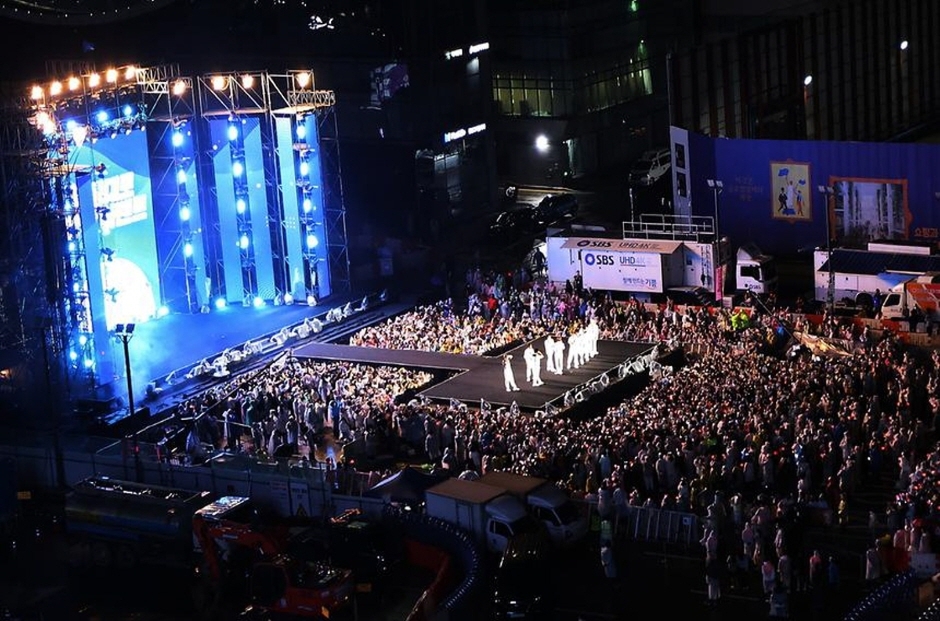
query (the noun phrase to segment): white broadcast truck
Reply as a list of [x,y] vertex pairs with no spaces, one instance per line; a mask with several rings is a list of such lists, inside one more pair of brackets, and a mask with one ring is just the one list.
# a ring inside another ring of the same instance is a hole
[[732,258],[726,237],[720,242],[689,239],[617,238],[600,235],[570,235],[559,233],[546,238],[547,271],[549,280],[561,283],[571,280],[580,272],[584,286],[595,290],[628,292],[643,301],[654,301],[666,297],[702,304],[723,303],[725,293],[751,293],[763,295],[776,289],[777,277],[774,259],[752,244],[741,246]]

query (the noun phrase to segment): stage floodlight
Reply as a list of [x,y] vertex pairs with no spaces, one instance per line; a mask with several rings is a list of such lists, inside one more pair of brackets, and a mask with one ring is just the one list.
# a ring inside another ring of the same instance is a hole
[[69,353],[69,357],[72,362],[77,361],[78,357],[78,355],[76,351],[72,350]]
[[106,123],[109,119],[109,115],[107,111],[102,110],[97,113],[96,117],[98,122],[98,123],[102,124]]
[[35,84],[31,89],[31,99],[36,100],[41,100],[44,95],[44,91],[42,87]]
[[179,185],[184,185],[187,181],[187,174],[182,168],[177,171],[177,181]]
[[78,126],[77,121],[73,119],[70,119],[65,122],[66,130],[70,132],[75,130]]
[[283,297],[283,301],[284,305],[292,305],[294,301],[293,295],[289,292],[286,292]]
[[68,78],[68,87],[70,91],[74,91],[78,90],[81,85],[81,80],[77,77],[73,76]]
[[538,135],[535,142],[536,149],[540,152],[545,152],[549,150],[550,145],[548,137],[544,135]]
[[68,248],[68,252],[73,253],[76,251],[77,247],[74,241],[69,241],[67,246]]
[[88,340],[87,336],[83,334],[81,336],[80,334],[78,341],[79,341],[79,345],[83,347],[87,344]]
[[229,125],[227,134],[230,141],[237,141],[239,132],[237,125],[233,123]]
[[131,65],[125,68],[124,79],[128,81],[132,80],[136,77],[137,69],[134,65]]
[[125,105],[123,109],[123,115],[126,117],[130,117],[132,116],[134,111],[132,106],[130,105]]
[[217,91],[223,90],[227,87],[228,81],[225,76],[218,75],[211,78],[211,84],[213,89]]
[[238,214],[242,214],[246,211],[247,205],[245,200],[239,197],[236,201],[236,210]]
[[244,74],[241,78],[241,84],[244,89],[249,89],[253,88],[254,84],[254,76],[248,74]]
[[313,210],[313,206],[312,201],[310,198],[304,198],[302,204],[304,213],[309,213]]
[[311,306],[316,306],[317,302],[317,300],[315,296],[311,294],[307,296],[307,305],[313,307]]
[[310,84],[311,78],[311,74],[308,72],[299,72],[295,77],[297,85],[302,89],[307,88]]
[[181,79],[177,79],[173,84],[172,91],[173,95],[181,96],[186,93],[187,87],[186,82]]
[[106,72],[105,76],[106,82],[111,83],[111,84],[116,83],[118,75],[117,70],[113,68],[109,68]]
[[190,242],[186,242],[183,247],[183,251],[184,257],[189,258],[193,257],[193,246]]
[[157,312],[157,316],[160,317],[164,317],[168,315],[169,313],[169,308],[165,305],[161,305],[163,306],[160,306]]
[[50,95],[54,96],[58,96],[62,91],[62,83],[58,81],[53,81],[50,85],[49,89]]
[[226,308],[227,307],[227,303],[225,299],[220,297],[215,300],[214,305],[217,310],[222,310]]
[[94,366],[94,362],[91,358],[86,358],[84,361],[84,367],[88,369],[90,369]]
[[236,160],[232,165],[232,173],[234,177],[238,178],[242,176],[244,172],[244,166],[241,162]]
[[300,164],[299,169],[300,175],[304,177],[308,176],[309,172],[309,165],[307,162],[303,161]]
[[256,308],[260,308],[264,306],[265,304],[264,300],[259,296],[255,296],[252,302],[253,307]]
[[189,207],[184,206],[179,209],[179,216],[181,221],[186,222],[190,220],[191,216],[191,211]]
[[99,73],[93,73],[88,76],[87,80],[89,88],[98,88],[100,84],[101,79]]
[[305,125],[301,123],[297,126],[296,131],[297,138],[300,140],[305,140],[307,132]]
[[902,40],[899,45],[899,50],[903,51],[907,50],[909,46],[909,42],[906,40]]
[[172,136],[172,145],[177,148],[182,146],[184,142],[184,138],[182,132],[175,131]]
[[247,250],[250,245],[250,239],[247,234],[243,234],[239,240],[239,247],[243,250]]
[[317,237],[313,234],[308,234],[306,238],[307,249],[313,249],[317,247],[319,243]]
[[803,82],[806,87],[810,86],[813,80],[813,76],[811,75],[806,75],[804,78]]

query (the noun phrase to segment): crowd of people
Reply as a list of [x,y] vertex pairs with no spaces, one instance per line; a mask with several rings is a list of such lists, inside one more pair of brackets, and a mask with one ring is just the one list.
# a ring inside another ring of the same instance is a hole
[[[824,559],[804,543],[809,525],[839,528],[861,485],[894,474],[898,495],[874,524],[872,535],[891,539],[906,531],[905,553],[938,551],[936,530],[940,520],[940,354],[908,349],[889,330],[878,336],[832,316],[816,322],[758,304],[743,317],[724,309],[653,307],[634,300],[618,302],[571,282],[561,286],[537,282],[521,287],[501,275],[468,273],[468,305],[460,310],[449,300],[417,309],[358,332],[349,342],[356,345],[483,354],[548,334],[567,336],[595,324],[599,338],[669,343],[686,351],[686,363],[673,373],[658,377],[636,396],[587,418],[537,416],[508,410],[400,399],[407,391],[430,381],[426,373],[342,363],[292,362],[259,382],[238,384],[224,408],[236,419],[255,426],[255,416],[274,421],[255,439],[277,453],[267,434],[282,434],[289,445],[292,424],[319,431],[330,425],[344,441],[357,441],[369,457],[379,452],[410,457],[453,475],[499,469],[548,478],[594,507],[601,518],[615,520],[633,505],[696,513],[702,518],[710,600],[719,598],[715,575],[758,578],[770,599],[777,593],[818,588],[838,572],[837,559]],[[818,356],[799,347],[785,348],[794,329],[846,340],[848,355]],[[870,561],[872,578],[903,567],[904,553],[890,554],[880,548]],[[194,412],[211,404],[212,396],[189,405]]]

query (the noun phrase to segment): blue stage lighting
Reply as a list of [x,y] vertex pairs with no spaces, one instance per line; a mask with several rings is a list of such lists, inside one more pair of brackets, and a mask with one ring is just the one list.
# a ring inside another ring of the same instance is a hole
[[74,241],[70,241],[69,243],[68,241],[68,250],[70,253],[76,251],[76,245]]
[[235,141],[238,139],[239,131],[237,125],[231,124],[228,128],[228,139],[231,141]]
[[123,109],[123,113],[125,117],[129,117],[133,115],[133,107],[129,105],[125,105]]
[[244,172],[244,165],[239,161],[235,161],[232,165],[232,172],[233,176],[237,178],[242,176]]
[[297,126],[296,133],[298,140],[305,140],[307,132],[306,131],[306,126],[302,124]]
[[74,131],[77,127],[77,122],[73,119],[68,119],[65,124],[67,131]]
[[240,198],[236,200],[236,210],[238,214],[243,214],[247,207],[245,199]]
[[181,147],[184,142],[184,137],[182,133],[183,132],[175,131],[172,136],[172,145],[175,147]]
[[94,361],[91,359],[86,359],[85,358],[84,363],[85,368],[90,369],[94,366]]
[[302,161],[299,167],[300,175],[306,177],[309,173],[309,165],[306,161]]
[[182,185],[186,183],[187,181],[187,175],[185,171],[186,170],[180,169],[177,173],[177,180],[178,184]]
[[77,283],[73,283],[73,292],[78,293],[81,289],[80,285],[76,282]]
[[161,305],[163,306],[160,306],[157,312],[157,316],[160,317],[164,317],[168,315],[169,313],[169,308],[165,305]]
[[309,198],[304,198],[302,206],[303,206],[303,209],[304,213],[308,213],[312,211],[313,207],[312,200]]
[[78,359],[78,355],[76,351],[72,350],[69,353],[69,357],[71,361],[75,361]]
[[317,247],[319,243],[317,237],[313,234],[308,234],[306,238],[306,242],[308,249],[313,249]]
[[100,123],[106,123],[109,119],[109,115],[107,111],[102,110],[97,113],[97,121]]
[[88,339],[86,335],[82,334],[81,336],[80,334],[78,341],[80,346],[84,346],[88,343]]
[[263,306],[264,306],[265,302],[264,301],[260,296],[256,296],[253,300],[253,305],[255,308],[259,308]]
[[239,247],[243,250],[248,249],[250,244],[250,240],[247,234],[243,234],[240,238],[239,243]]
[[189,207],[185,206],[180,208],[179,213],[180,219],[185,222],[190,220],[191,216],[191,211]]
[[186,258],[188,258],[192,257],[193,253],[193,246],[190,242],[186,242],[183,247],[183,253]]
[[226,308],[227,307],[227,303],[225,299],[223,298],[217,298],[214,303],[215,308],[218,310],[222,310]]

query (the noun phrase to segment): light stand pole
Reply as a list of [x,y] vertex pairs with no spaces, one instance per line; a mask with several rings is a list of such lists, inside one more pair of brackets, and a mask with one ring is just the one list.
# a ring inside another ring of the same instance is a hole
[[711,179],[706,179],[707,186],[712,189],[714,197],[714,232],[716,241],[720,241],[719,222],[719,195],[723,189],[723,183],[721,180]]
[[830,220],[830,197],[835,194],[834,188],[828,186],[820,185],[817,189],[822,194],[825,208],[826,242],[828,273],[828,283],[826,301],[828,311],[830,315],[833,313],[834,307],[835,275],[832,260],[832,230]]
[[[128,395],[128,412],[129,417],[133,417],[135,413],[135,408],[133,392],[133,385],[129,349],[129,343],[133,336],[135,325],[133,322],[126,324],[117,324],[115,330],[115,336],[121,340],[123,348]],[[139,483],[142,475],[141,468],[137,428],[135,426],[132,449],[134,454],[138,481]],[[134,425],[134,420],[130,422]]]

